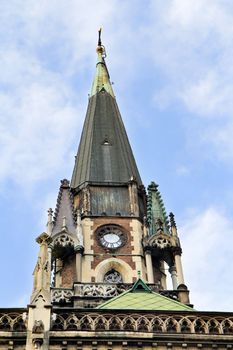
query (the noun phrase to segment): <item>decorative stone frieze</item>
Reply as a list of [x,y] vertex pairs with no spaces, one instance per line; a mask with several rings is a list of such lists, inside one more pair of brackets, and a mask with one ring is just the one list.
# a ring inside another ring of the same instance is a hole
[[26,331],[27,323],[27,317],[25,317],[26,313],[25,312],[21,313],[16,313],[18,312],[13,313],[11,312],[9,313],[0,313],[0,332],[3,331],[9,331],[13,332],[15,331],[20,332],[24,332]]
[[180,333],[184,334],[188,333],[195,334],[212,334],[233,335],[233,315],[229,317],[220,316],[214,317],[206,315],[197,315],[193,314],[185,315],[180,313],[176,314],[158,313],[144,313],[135,312],[130,314],[122,312],[115,315],[112,313],[102,313],[98,311],[90,313],[91,312],[81,312],[78,310],[64,313],[60,312],[57,314],[56,318],[52,323],[51,330],[56,331],[67,331],[71,330],[82,331],[135,331],[149,333]]
[[71,289],[52,289],[51,292],[51,297],[52,303],[59,303],[70,302],[72,297],[73,297],[74,293],[75,292]]
[[65,233],[62,233],[64,234],[60,234],[54,241],[53,244],[54,246],[59,245],[63,247],[68,247],[66,246],[73,247],[74,245],[74,241],[71,237],[71,236]]

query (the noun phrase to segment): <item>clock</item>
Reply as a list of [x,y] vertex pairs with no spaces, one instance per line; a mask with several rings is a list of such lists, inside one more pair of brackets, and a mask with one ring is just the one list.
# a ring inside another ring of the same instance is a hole
[[126,240],[126,236],[118,226],[114,225],[108,225],[100,228],[97,232],[97,237],[99,242],[101,246],[110,249],[116,249],[120,247],[124,244]]

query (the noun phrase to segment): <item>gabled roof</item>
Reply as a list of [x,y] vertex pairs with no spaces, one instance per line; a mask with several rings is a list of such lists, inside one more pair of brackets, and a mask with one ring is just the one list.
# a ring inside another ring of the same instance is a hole
[[99,309],[106,309],[129,310],[144,310],[177,311],[194,311],[193,308],[179,302],[163,296],[158,293],[154,292],[139,278],[138,280],[131,289],[125,292],[98,306]]
[[103,57],[103,46],[97,46],[98,57],[97,70],[94,80],[83,129],[73,172],[71,183],[71,188],[77,188],[85,182],[90,183],[111,184],[113,183],[118,184],[127,183],[131,178],[135,178],[139,186],[142,184],[141,180],[133,154],[116,101],[109,78],[109,76],[105,61]]

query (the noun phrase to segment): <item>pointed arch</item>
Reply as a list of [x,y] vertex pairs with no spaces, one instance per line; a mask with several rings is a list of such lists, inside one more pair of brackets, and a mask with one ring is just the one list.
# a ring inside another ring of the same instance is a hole
[[187,318],[186,317],[182,318],[179,322],[179,324],[181,333],[193,333],[193,329],[192,322]]
[[149,330],[149,322],[148,318],[147,318],[143,316],[142,316],[139,318],[138,319],[136,323],[137,331],[142,332],[148,332]]
[[70,315],[66,321],[66,330],[75,330],[79,329],[79,325],[80,326],[78,318],[77,319],[76,315],[72,314],[71,317]]
[[113,316],[113,318],[112,316],[108,322],[108,326],[109,330],[118,330],[122,329],[121,321],[119,317],[115,316]]
[[112,269],[116,271],[121,274],[124,283],[132,283],[133,271],[132,269],[127,263],[120,259],[116,258],[109,258],[99,263],[96,268],[95,271],[96,282],[103,282],[104,277],[106,273]]
[[194,329],[195,333],[197,333],[202,334],[207,333],[207,329],[206,322],[202,319],[201,318],[197,318],[194,322]]

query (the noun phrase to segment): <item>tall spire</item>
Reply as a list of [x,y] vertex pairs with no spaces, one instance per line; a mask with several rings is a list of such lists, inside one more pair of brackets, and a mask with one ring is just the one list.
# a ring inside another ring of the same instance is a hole
[[94,95],[102,89],[104,88],[113,98],[115,96],[114,95],[111,82],[110,83],[110,78],[107,67],[105,61],[106,53],[105,48],[102,44],[101,37],[101,27],[99,31],[98,44],[97,49],[96,49],[98,57],[97,62],[96,69],[96,73],[93,81],[92,88],[90,96]]
[[142,184],[135,160],[132,151],[116,101],[109,78],[108,70],[105,61],[106,52],[101,40],[101,31],[100,29],[97,49],[98,59],[96,70],[84,125],[72,177],[71,184],[71,188],[78,188],[85,183],[90,183],[113,184],[111,183],[126,184],[133,177],[139,186]]

